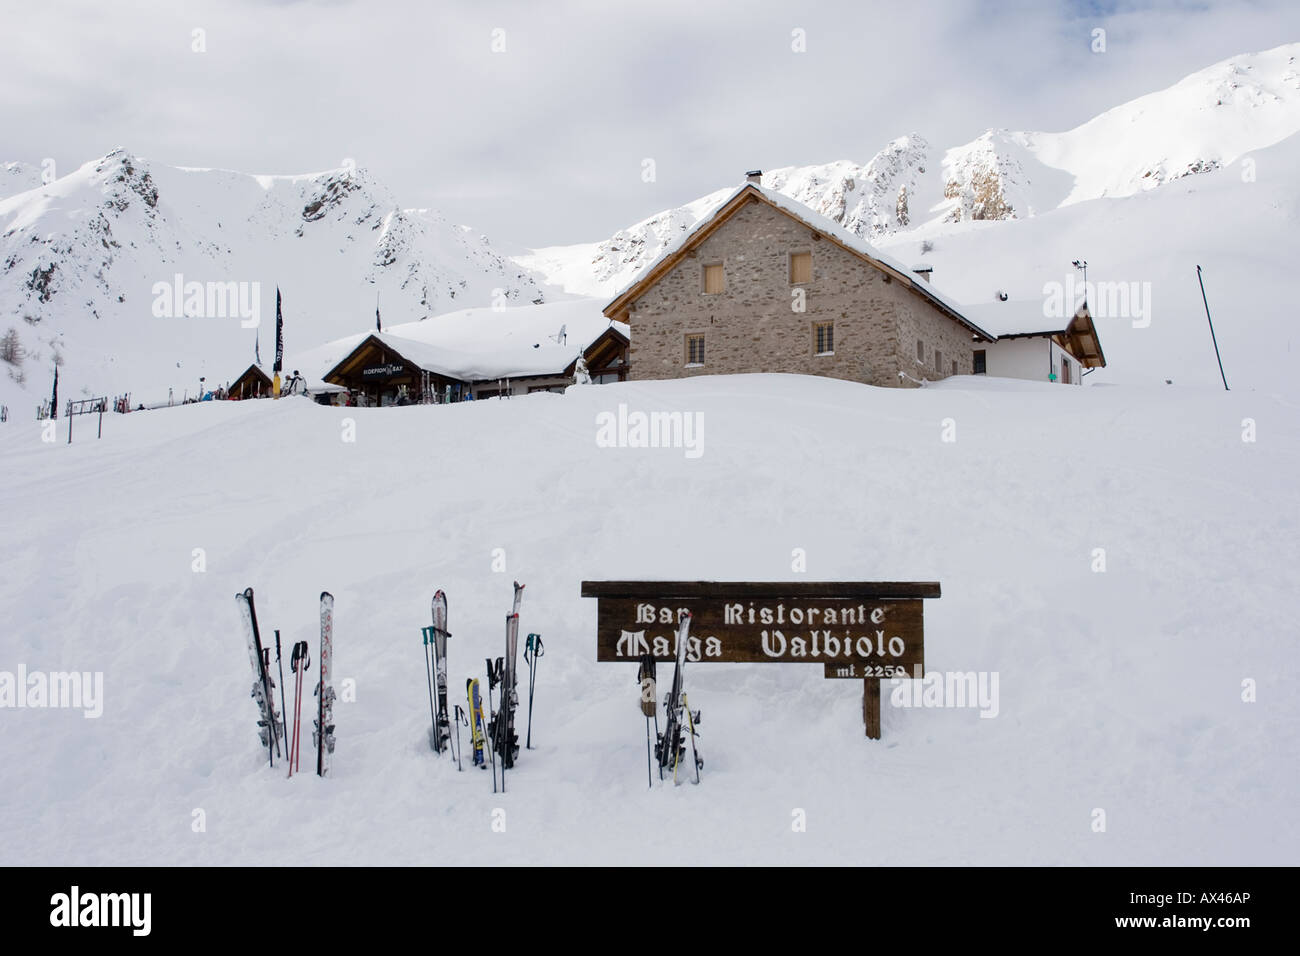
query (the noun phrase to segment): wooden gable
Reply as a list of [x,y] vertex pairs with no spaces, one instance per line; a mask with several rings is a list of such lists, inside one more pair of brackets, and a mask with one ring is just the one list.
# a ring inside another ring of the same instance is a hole
[[[584,350],[583,357],[590,373],[594,375],[626,368],[628,364],[628,351],[629,339],[618,329],[611,325]],[[563,375],[570,377],[575,373],[576,359],[564,369]]]
[[419,376],[421,371],[418,367],[380,340],[372,333],[322,377],[328,383],[343,386],[347,386],[361,377],[364,369],[385,366],[401,366],[415,376]]
[[1063,333],[1055,337],[1057,343],[1074,357],[1086,368],[1106,367],[1106,362],[1096,329],[1086,303],[1085,303],[1076,314]]
[[272,392],[272,380],[260,367],[255,364],[250,366],[233,381],[228,390],[230,397],[238,399],[255,398],[261,396],[270,396]]

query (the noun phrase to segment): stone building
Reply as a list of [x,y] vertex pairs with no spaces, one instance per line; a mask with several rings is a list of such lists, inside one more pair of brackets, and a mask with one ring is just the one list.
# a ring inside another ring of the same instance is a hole
[[859,238],[789,198],[757,184],[754,176],[666,251],[604,309],[605,316],[631,326],[630,379],[680,378],[694,374],[777,372],[823,375],[881,386],[908,386],[958,373],[972,373],[975,345],[995,340],[923,279],[875,251]]
[[[1040,318],[1007,323],[1005,343],[971,310],[946,297],[930,284],[930,269],[908,270],[832,221],[758,182],[758,173],[750,178],[652,263],[603,309],[606,316],[630,326],[629,379],[661,379],[703,374],[774,372],[822,375],[880,386],[912,386],[958,374],[988,374],[1078,383],[1084,369],[1106,364],[1086,307],[1059,328]],[[1044,342],[1039,363],[1036,341]],[[1021,362],[1019,353],[1034,353]]]

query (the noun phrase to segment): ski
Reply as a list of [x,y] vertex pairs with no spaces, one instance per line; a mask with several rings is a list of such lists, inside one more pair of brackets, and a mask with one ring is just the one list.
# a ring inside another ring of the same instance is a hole
[[274,708],[274,682],[269,671],[269,649],[263,650],[256,617],[253,588],[249,587],[236,596],[244,626],[255,679],[250,696],[257,702],[259,710],[258,728],[262,746],[267,747],[269,764],[273,767],[275,755],[280,752],[281,721]]
[[432,599],[432,616],[433,620],[432,637],[435,660],[435,679],[437,695],[437,707],[435,735],[437,752],[441,753],[450,746],[451,730],[447,699],[447,639],[451,636],[447,630],[447,599],[444,591],[438,590]]
[[469,719],[471,730],[473,757],[473,764],[481,768],[486,767],[486,759],[484,751],[486,739],[486,733],[482,699],[480,693],[479,680],[467,678],[467,700],[469,707]]
[[700,773],[704,759],[699,755],[696,742],[697,736],[696,726],[699,722],[700,716],[700,711],[691,711],[687,696],[684,691],[682,695],[683,708],[687,721],[687,727],[691,745],[691,754],[694,767],[694,782],[697,786],[700,782]]
[[319,681],[316,692],[318,697],[318,714],[312,740],[317,749],[317,774],[323,777],[329,775],[331,758],[335,748],[335,727],[333,717],[334,689],[328,682],[331,676],[333,647],[333,620],[334,598],[329,592],[322,592],[320,599],[320,632]]
[[656,752],[662,776],[667,769],[672,768],[674,783],[678,783],[678,769],[685,755],[685,728],[683,724],[684,715],[690,731],[693,759],[696,765],[696,783],[702,762],[695,745],[695,726],[699,721],[699,713],[685,714],[684,670],[688,654],[691,615],[689,611],[683,611],[679,620],[676,651],[676,664],[671,688],[664,700],[666,723],[663,733],[659,735]]
[[512,768],[519,752],[518,740],[514,724],[515,713],[518,705],[516,661],[519,616],[516,612],[507,617],[505,664],[502,677],[501,706],[504,717],[502,734],[500,738],[501,748],[498,752],[502,759],[502,787],[504,792],[504,773],[506,769]]

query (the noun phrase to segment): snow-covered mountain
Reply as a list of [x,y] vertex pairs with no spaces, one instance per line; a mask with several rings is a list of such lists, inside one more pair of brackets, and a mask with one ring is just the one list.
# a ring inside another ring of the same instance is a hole
[[[766,170],[762,182],[874,242],[901,233],[940,234],[944,225],[978,221],[1022,220],[1093,199],[1129,197],[1187,177],[1226,167],[1252,151],[1266,148],[1300,132],[1300,44],[1294,43],[1260,53],[1236,56],[1197,72],[1170,87],[1120,105],[1071,130],[1060,133],[989,130],[971,142],[938,152],[917,132],[896,138],[865,163],[843,160],[826,164]],[[724,195],[726,190],[651,216],[601,242],[535,250],[516,259],[548,281],[577,294],[608,295],[619,289]]]
[[[43,186],[39,168],[10,163],[0,183],[28,187],[0,201],[0,334],[15,329],[24,360],[0,380],[0,389],[38,380],[43,395],[55,352],[67,362],[64,390],[140,394],[195,391],[199,376],[225,382],[253,360],[256,335],[265,359],[273,354],[276,287],[283,292],[287,347],[308,347],[372,324],[377,300],[385,322],[409,321],[464,306],[542,302],[545,292],[523,268],[497,253],[486,238],[427,209],[405,209],[364,169],[342,169],[304,176],[255,176],[221,170],[176,168],[150,162],[119,149]],[[255,310],[261,330],[251,325]]]

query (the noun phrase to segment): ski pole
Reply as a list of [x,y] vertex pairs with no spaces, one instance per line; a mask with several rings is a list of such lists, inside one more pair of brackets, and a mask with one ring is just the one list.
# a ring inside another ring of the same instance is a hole
[[528,726],[526,742],[526,749],[531,749],[531,718],[533,707],[535,680],[535,671],[537,659],[545,653],[540,634],[530,633],[527,638],[524,657],[530,671]]
[[646,719],[647,739],[647,764],[648,786],[652,788],[653,780],[651,765],[652,743],[650,721],[653,712],[657,729],[657,708],[655,680],[655,663],[652,654],[643,654],[640,659],[638,682],[640,690],[640,706]]
[[459,735],[459,728],[463,722],[468,726],[468,722],[465,718],[463,710],[459,705],[455,705],[454,711],[456,730],[456,751],[458,771],[463,771],[461,756],[461,747]]
[[282,665],[280,632],[277,628],[275,631],[276,647],[276,659],[279,670],[282,701],[282,710],[281,712],[284,716],[284,725],[286,749],[289,745],[287,719],[287,710],[285,700],[284,678]]
[[492,692],[496,685],[496,673],[491,658],[485,658],[489,691],[489,705],[488,712],[490,716],[488,729],[488,750],[490,766],[492,773],[493,793],[497,793],[495,755],[496,739],[499,720],[497,714],[493,713],[493,707]]
[[295,708],[293,734],[288,756],[289,769],[288,776],[292,776],[295,770],[300,768],[300,742],[301,738],[300,723],[303,679],[305,671],[310,665],[307,641],[298,641],[294,646],[291,656],[291,669],[295,675]]
[[430,743],[432,748],[437,750],[436,737],[438,732],[436,711],[434,703],[432,671],[429,656],[429,646],[433,636],[434,628],[430,626],[421,628],[424,647],[424,654],[429,692],[429,698],[431,713],[431,730]]

